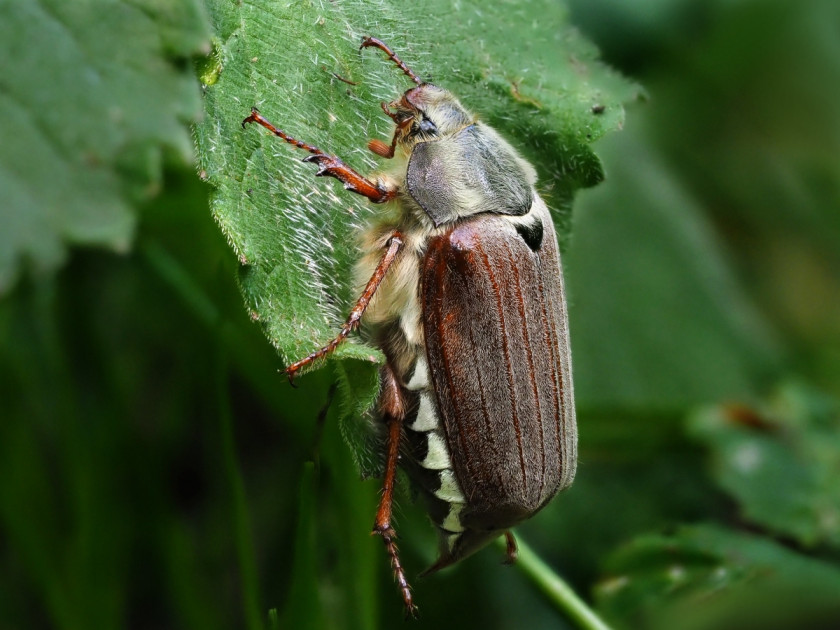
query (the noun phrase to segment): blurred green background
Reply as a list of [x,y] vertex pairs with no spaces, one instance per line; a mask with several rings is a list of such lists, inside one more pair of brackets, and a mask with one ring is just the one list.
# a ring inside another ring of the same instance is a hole
[[[275,608],[277,628],[378,628],[401,624],[402,612],[379,541],[369,537],[379,481],[362,480],[341,435],[336,404],[323,416],[335,370],[312,372],[293,391],[278,373],[282,363],[242,304],[236,258],[209,212],[210,187],[197,176],[190,124],[202,115],[202,89],[196,75],[207,76],[215,12],[196,0],[0,3],[0,372],[0,628],[262,628]],[[628,105],[624,128],[596,142],[607,180],[577,194],[565,253],[580,433],[580,464],[576,484],[518,532],[616,628],[840,628],[840,34],[840,6],[833,0],[569,0],[569,21],[598,46],[605,62],[643,86],[645,97]],[[413,581],[423,615],[416,627],[570,627],[517,570],[500,566],[501,552],[490,548],[444,574]],[[421,510],[404,491],[397,508],[402,554],[412,576],[432,560],[436,542]]]

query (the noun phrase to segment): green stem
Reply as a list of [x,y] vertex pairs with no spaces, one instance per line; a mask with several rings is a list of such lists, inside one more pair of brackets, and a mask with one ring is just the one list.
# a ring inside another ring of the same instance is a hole
[[[553,605],[568,617],[576,627],[582,630],[611,630],[609,626],[580,598],[566,582],[543,561],[530,547],[517,536],[518,555],[516,565],[549,600]],[[504,546],[504,538],[500,538],[499,543]]]

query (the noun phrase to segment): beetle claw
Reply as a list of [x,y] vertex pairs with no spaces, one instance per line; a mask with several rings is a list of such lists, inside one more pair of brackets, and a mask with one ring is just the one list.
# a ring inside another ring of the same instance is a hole
[[247,123],[257,122],[257,118],[259,115],[259,110],[255,107],[251,107],[251,114],[242,121],[241,125],[244,130]]
[[329,175],[333,172],[345,166],[341,160],[332,156],[323,154],[314,154],[302,158],[302,162],[315,163],[320,167],[315,176],[324,176]]

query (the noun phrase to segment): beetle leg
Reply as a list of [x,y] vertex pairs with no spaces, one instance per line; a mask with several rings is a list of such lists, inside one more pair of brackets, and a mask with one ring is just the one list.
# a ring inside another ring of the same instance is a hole
[[298,371],[332,352],[343,342],[352,331],[358,328],[361,318],[375,293],[398,254],[403,244],[403,237],[399,231],[395,231],[387,241],[387,250],[382,257],[345,323],[336,337],[323,347],[304,358],[291,364],[284,372],[291,382]]
[[376,516],[372,533],[381,536],[386,548],[395,579],[404,601],[406,616],[417,617],[417,608],[413,601],[412,594],[399,558],[398,551],[395,541],[396,533],[391,523],[394,490],[401,442],[403,421],[405,416],[405,402],[401,387],[390,365],[386,364],[382,369],[382,381],[379,408],[388,429],[386,460],[382,494]]
[[290,136],[275,126],[262,116],[256,108],[252,108],[250,115],[241,122],[243,127],[249,123],[256,122],[286,142],[311,153],[302,161],[318,163],[319,169],[315,176],[331,176],[342,182],[347,190],[364,196],[374,203],[382,203],[392,199],[397,195],[395,190],[384,188],[364,177],[343,162],[340,158],[328,154],[316,147],[305,143]]
[[385,144],[383,141],[377,139],[369,140],[368,147],[372,152],[385,158],[390,159],[394,157],[398,141],[405,128],[411,125],[412,121],[410,118],[403,121],[400,121],[397,115],[390,112],[386,103],[382,101],[381,108],[386,114],[393,119],[396,124],[396,128],[390,146]]
[[513,564],[516,562],[518,555],[518,551],[516,541],[512,531],[506,530],[504,533],[506,544],[506,557],[504,563],[507,564]]
[[365,196],[374,203],[382,203],[392,200],[396,195],[396,190],[382,187],[364,177],[348,166],[339,158],[325,154],[313,154],[303,159],[303,161],[316,163],[320,166],[315,176],[329,176],[334,177],[343,183],[346,190]]

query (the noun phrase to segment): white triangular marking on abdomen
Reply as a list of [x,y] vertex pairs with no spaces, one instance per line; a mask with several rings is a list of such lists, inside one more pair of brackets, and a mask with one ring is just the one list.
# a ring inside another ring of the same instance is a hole
[[462,532],[465,530],[460,521],[460,513],[463,509],[464,505],[461,503],[451,503],[449,512],[440,526],[443,529],[450,532]]
[[440,470],[453,468],[451,462],[447,445],[443,438],[436,432],[429,432],[427,435],[428,443],[428,447],[426,456],[420,464],[424,468],[432,470]]
[[419,407],[416,419],[409,427],[412,430],[418,432],[425,432],[437,429],[439,424],[433,400],[429,393],[421,393]]
[[421,355],[418,358],[415,364],[415,369],[406,387],[409,391],[417,391],[424,390],[429,388],[429,376],[427,363],[425,357]]
[[454,471],[449,469],[440,471],[441,487],[433,493],[435,496],[448,503],[466,503],[465,498],[454,475]]

